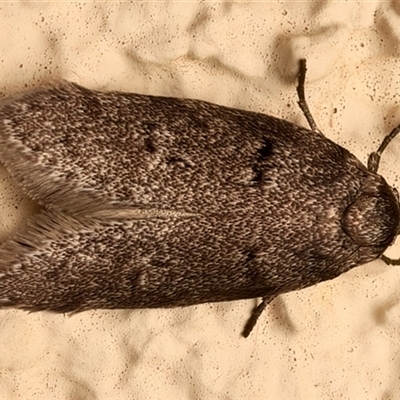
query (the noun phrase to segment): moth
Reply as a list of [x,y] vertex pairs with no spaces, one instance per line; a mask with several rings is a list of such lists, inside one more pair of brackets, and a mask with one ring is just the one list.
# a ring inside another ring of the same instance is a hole
[[[400,129],[396,128],[370,157],[367,168],[347,150],[328,139],[318,130],[305,101],[304,88],[306,61],[301,59],[297,87],[300,105],[312,129],[307,129],[281,119],[259,113],[234,109],[197,100],[89,90],[74,83],[63,82],[4,99],[0,101],[0,160],[24,192],[42,206],[41,211],[31,217],[27,224],[0,246],[0,306],[19,308],[32,311],[77,312],[96,308],[115,309],[174,307],[261,297],[262,301],[244,327],[243,335],[248,336],[266,305],[278,295],[310,286],[336,277],[352,268],[379,258],[399,233],[400,210],[398,194],[377,172],[381,154]],[[396,262],[384,257],[387,263]]]

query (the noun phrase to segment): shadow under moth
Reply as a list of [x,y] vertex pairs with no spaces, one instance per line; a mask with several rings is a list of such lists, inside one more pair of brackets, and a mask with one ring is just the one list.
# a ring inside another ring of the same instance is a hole
[[0,100],[0,160],[24,192],[42,206],[41,212],[32,216],[25,226],[0,246],[0,307],[15,307],[33,311],[76,312],[98,308],[111,309],[171,307],[263,297],[245,326],[243,335],[248,336],[266,305],[279,294],[304,288],[336,277],[352,268],[379,258],[399,233],[399,196],[377,172],[381,154],[400,129],[396,128],[370,157],[367,168],[345,149],[328,139],[318,130],[308,109],[304,96],[305,60],[301,60],[298,87],[299,103],[311,127],[311,131],[273,116],[229,108],[202,101],[114,92],[103,93],[66,82]]

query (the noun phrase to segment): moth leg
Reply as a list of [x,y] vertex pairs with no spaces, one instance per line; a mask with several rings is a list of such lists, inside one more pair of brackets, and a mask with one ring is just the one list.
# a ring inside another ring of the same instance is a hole
[[380,257],[387,265],[398,266],[400,265],[400,258],[398,259],[392,259],[383,255]]
[[246,338],[248,337],[256,324],[260,316],[265,309],[268,304],[275,298],[275,294],[274,296],[263,297],[261,302],[253,311],[244,328],[242,332],[242,336]]
[[369,170],[372,172],[376,173],[378,169],[381,156],[383,152],[389,144],[397,135],[400,131],[400,125],[399,125],[391,131],[391,133],[384,138],[381,144],[376,152],[372,152],[369,156],[367,165]]
[[299,64],[298,82],[297,91],[298,97],[299,99],[298,104],[308,122],[310,126],[311,130],[315,131],[320,132],[312,116],[305,98],[305,92],[304,87],[307,68],[306,67],[306,59],[300,59]]

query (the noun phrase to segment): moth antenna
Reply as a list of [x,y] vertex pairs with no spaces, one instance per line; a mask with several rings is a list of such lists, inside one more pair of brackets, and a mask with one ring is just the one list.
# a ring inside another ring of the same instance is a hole
[[[370,154],[368,158],[368,162],[367,167],[372,172],[377,173],[379,166],[380,160],[383,152],[393,139],[397,136],[400,131],[400,125],[391,131],[391,133],[386,136],[383,140],[377,151]],[[388,265],[396,266],[400,266],[400,258],[396,259],[392,259],[386,256],[382,255],[380,258]]]
[[311,130],[315,131],[320,132],[310,111],[307,103],[305,97],[305,91],[304,87],[307,68],[306,67],[306,59],[300,59],[299,62],[298,84],[297,89],[298,98],[299,98],[298,104],[308,122],[310,126]]

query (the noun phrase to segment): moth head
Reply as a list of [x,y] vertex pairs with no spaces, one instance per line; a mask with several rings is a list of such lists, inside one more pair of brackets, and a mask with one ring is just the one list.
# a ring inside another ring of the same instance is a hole
[[391,188],[381,176],[377,174],[381,157],[383,152],[389,144],[400,132],[400,125],[393,129],[391,133],[384,138],[381,144],[376,152],[371,153],[368,159],[368,169],[370,174],[360,194],[353,203],[349,205],[345,211],[342,221],[343,228],[352,239],[360,246],[381,249],[381,254],[382,258],[387,264],[400,265],[400,260],[392,260],[382,255],[386,248],[393,243],[400,231],[400,212],[399,193],[395,188]]
[[399,232],[400,216],[400,205],[397,190],[392,189],[379,175],[375,177],[380,178],[378,183],[371,176],[371,180],[357,198],[347,208],[342,219],[342,227],[346,232],[359,246],[374,247],[381,247],[385,249],[394,241]]

